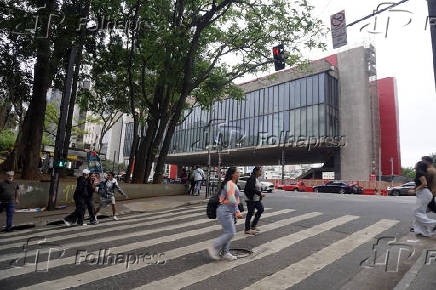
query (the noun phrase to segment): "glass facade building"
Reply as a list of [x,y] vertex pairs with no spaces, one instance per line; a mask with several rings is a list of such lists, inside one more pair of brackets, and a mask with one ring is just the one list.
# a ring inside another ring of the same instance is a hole
[[209,142],[209,130],[212,134],[211,141],[215,144],[220,143],[223,148],[228,149],[249,147],[263,145],[276,145],[293,139],[315,137],[333,137],[339,135],[338,109],[339,105],[338,81],[327,72],[323,72],[318,74],[299,79],[293,80],[246,93],[244,100],[240,101],[228,99],[214,103],[211,113],[196,106],[190,114],[186,113],[186,120],[176,128],[172,141],[170,153],[196,152],[205,151]]

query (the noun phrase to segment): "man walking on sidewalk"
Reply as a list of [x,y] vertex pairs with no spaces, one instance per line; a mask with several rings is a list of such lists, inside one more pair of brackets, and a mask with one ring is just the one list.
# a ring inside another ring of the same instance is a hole
[[75,203],[76,208],[74,212],[64,218],[64,222],[67,226],[71,226],[71,225],[76,223],[79,225],[87,225],[83,223],[85,209],[85,200],[88,196],[88,192],[94,190],[89,179],[90,171],[87,169],[83,169],[83,176],[77,177],[77,184],[76,189],[73,196]]
[[4,231],[8,232],[12,230],[12,221],[14,212],[15,204],[19,202],[18,197],[19,187],[14,181],[14,173],[15,172],[11,171],[6,172],[7,176],[6,180],[0,183],[0,214],[5,208],[6,214],[6,227]]
[[196,168],[194,172],[195,190],[194,193],[195,196],[199,196],[201,188],[201,184],[204,179],[204,171],[198,166],[196,166]]

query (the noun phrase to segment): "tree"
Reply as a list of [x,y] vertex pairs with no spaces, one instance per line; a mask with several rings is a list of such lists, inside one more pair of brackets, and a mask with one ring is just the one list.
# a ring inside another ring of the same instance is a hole
[[415,177],[415,169],[411,167],[407,167],[409,168],[401,168],[402,174],[402,176],[406,177],[410,179],[414,179]]

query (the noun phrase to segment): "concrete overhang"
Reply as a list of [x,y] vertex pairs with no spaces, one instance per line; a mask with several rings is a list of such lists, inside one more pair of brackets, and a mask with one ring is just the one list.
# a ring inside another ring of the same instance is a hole
[[[331,145],[327,145],[309,149],[305,146],[299,147],[290,146],[286,147],[274,145],[272,146],[252,147],[223,150],[220,153],[222,166],[253,166],[280,165],[283,151],[286,165],[297,164],[322,163],[327,161],[341,148]],[[173,154],[169,154],[166,159],[166,163],[184,166],[191,166],[195,165],[208,166],[208,151],[202,151],[200,152],[183,153]],[[211,166],[218,166],[218,151],[215,149],[211,151]]]

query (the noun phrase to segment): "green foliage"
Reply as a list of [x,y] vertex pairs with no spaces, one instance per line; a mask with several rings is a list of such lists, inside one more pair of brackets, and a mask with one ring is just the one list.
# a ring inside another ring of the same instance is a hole
[[402,172],[402,176],[412,179],[416,178],[415,177],[415,169],[414,169],[411,167],[407,168],[401,168]]
[[0,131],[0,151],[9,151],[14,145],[17,137],[16,133],[11,130],[7,129]]

